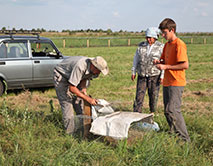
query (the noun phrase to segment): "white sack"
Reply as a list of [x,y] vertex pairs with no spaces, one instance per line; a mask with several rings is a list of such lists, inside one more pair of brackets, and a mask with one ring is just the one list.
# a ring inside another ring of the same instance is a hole
[[106,101],[107,100],[102,99],[98,99],[98,104],[91,107],[92,111],[92,118],[93,120],[97,118],[99,116],[101,116],[113,113],[114,111],[110,105],[111,104]]
[[92,121],[90,132],[97,135],[109,136],[114,138],[116,139],[120,139],[127,138],[128,136],[128,132],[131,123],[139,121],[145,121],[151,123],[153,115],[151,114],[146,114],[135,112],[115,112],[104,116],[97,117],[93,122]]

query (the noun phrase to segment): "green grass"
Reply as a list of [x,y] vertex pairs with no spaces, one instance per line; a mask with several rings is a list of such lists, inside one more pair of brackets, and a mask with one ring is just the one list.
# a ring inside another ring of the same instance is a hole
[[[108,40],[110,40],[110,45],[111,47],[120,46],[128,46],[128,44],[130,44],[132,46],[136,46],[143,40],[145,40],[145,36],[140,36],[134,37],[128,36],[130,37],[113,37],[107,36],[109,37],[50,37],[57,47],[63,47],[63,44],[64,40],[66,44],[65,46],[66,48],[81,47],[87,47],[87,40],[89,40],[89,46],[92,47],[108,47]],[[200,44],[205,45],[204,43],[204,39],[206,40],[206,44],[213,44],[213,37],[211,36],[195,36],[191,37],[185,36],[180,36],[181,39],[187,44],[192,44],[192,45],[196,44]],[[167,41],[160,36],[159,41],[163,42],[164,43]],[[191,41],[193,37],[193,43],[191,43],[192,41]],[[128,40],[130,39],[130,43],[127,42],[129,42]]]
[[[43,90],[18,91],[16,92],[12,91],[0,98],[0,165],[29,166],[27,165],[51,166],[80,165],[84,166],[115,165],[123,166],[160,165],[171,166],[175,165],[194,166],[209,166],[213,165],[213,92],[212,55],[213,49],[212,45],[188,45],[188,51],[190,66],[186,73],[188,83],[185,89],[183,96],[182,110],[191,140],[190,144],[182,144],[177,137],[167,134],[169,128],[163,113],[162,94],[162,87],[159,95],[158,110],[154,119],[159,125],[161,129],[159,132],[145,132],[136,139],[133,134],[129,132],[129,139],[111,143],[106,139],[102,137],[89,140],[83,139],[78,136],[70,136],[65,134],[62,125],[61,110],[56,97],[55,90],[51,88]],[[95,98],[104,99],[112,103],[113,108],[120,111],[132,111],[132,107],[136,89],[136,82],[131,82],[131,70],[133,58],[136,47],[100,47],[96,48],[59,48],[64,55],[72,56],[77,55],[93,57],[98,56],[102,56],[108,61],[110,72],[108,76],[101,76],[91,82],[88,93]],[[147,96],[146,95],[144,106],[144,112],[149,113]],[[133,140],[130,144],[129,140]]]

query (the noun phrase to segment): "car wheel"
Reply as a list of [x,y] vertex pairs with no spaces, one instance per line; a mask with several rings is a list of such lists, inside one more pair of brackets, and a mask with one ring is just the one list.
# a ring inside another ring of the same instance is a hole
[[4,94],[5,88],[4,84],[2,80],[0,80],[0,96],[2,96]]

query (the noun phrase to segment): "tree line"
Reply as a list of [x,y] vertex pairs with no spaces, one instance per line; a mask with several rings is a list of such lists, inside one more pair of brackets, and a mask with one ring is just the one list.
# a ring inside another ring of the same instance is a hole
[[[131,35],[143,35],[144,37],[145,33],[145,30],[137,31],[127,31],[125,30],[113,31],[110,29],[105,30],[101,29],[89,29],[83,30],[85,29],[75,30],[71,30],[67,29],[60,32],[65,33],[69,33],[67,34],[72,35],[79,34],[79,33],[92,35],[93,34],[101,34],[117,36],[120,35],[126,35],[124,36]],[[213,36],[213,32],[178,32],[177,34],[181,36]],[[52,32],[56,33],[60,33],[59,31],[55,30],[46,30],[43,28],[38,28],[36,29],[34,28],[30,30],[34,32],[39,32],[43,33],[47,32],[51,33]],[[20,31],[24,31],[27,30],[22,28],[18,29],[13,28],[10,30],[14,31],[18,30]],[[7,28],[6,27],[2,27],[1,31],[7,30]]]
[[[114,32],[110,29],[105,30],[101,29],[94,29],[96,30],[92,29],[88,29],[84,30],[83,29],[77,30],[71,30],[68,29],[60,31],[63,32],[75,33],[84,32],[93,32],[102,33],[100,32],[105,33],[112,33]],[[31,31],[47,32],[60,32],[56,30],[46,30],[43,28],[36,28],[38,29],[33,28]],[[22,31],[27,30],[22,28],[18,29],[12,28],[11,30],[17,31],[16,30]],[[127,32],[129,31],[127,31],[119,30],[121,31],[116,31],[120,33]],[[2,30],[7,30],[7,29],[6,27],[2,27],[1,31]],[[133,33],[135,32],[131,31],[129,32]],[[143,32],[144,32],[144,30],[140,31]],[[136,33],[138,33],[137,31]]]

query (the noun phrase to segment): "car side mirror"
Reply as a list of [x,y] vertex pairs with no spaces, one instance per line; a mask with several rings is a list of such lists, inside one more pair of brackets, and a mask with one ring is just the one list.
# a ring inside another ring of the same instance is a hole
[[63,56],[61,52],[58,53],[59,57],[62,57]]
[[63,57],[62,53],[60,52],[58,52],[57,55],[57,59],[61,57]]

